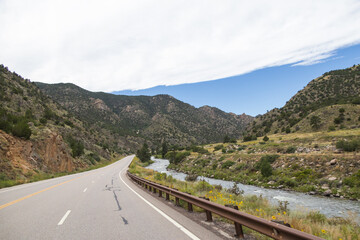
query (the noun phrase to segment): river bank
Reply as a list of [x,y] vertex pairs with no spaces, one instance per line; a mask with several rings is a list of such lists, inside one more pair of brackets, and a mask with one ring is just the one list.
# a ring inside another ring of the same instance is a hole
[[[288,207],[293,210],[309,211],[311,210],[318,211],[328,217],[345,217],[349,215],[358,218],[356,222],[360,222],[360,202],[344,199],[319,196],[315,196],[303,193],[278,189],[268,189],[260,187],[238,183],[237,185],[242,191],[243,189],[245,195],[253,195],[265,197],[273,204],[279,204],[279,201],[286,201],[289,203]],[[187,174],[168,169],[167,168],[170,164],[168,160],[160,159],[151,159],[155,162],[147,167],[148,168],[171,176],[176,179],[184,181]],[[220,185],[224,188],[231,188],[235,182],[200,176],[198,180],[204,179],[204,180],[213,185]]]

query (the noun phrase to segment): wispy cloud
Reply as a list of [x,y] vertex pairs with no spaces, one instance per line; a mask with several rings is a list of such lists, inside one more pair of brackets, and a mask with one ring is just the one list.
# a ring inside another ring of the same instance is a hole
[[51,83],[58,82],[72,82],[90,90],[114,91],[114,90],[147,88],[159,85],[171,85],[204,81],[237,75],[265,67],[293,63],[297,65],[307,65],[316,63],[333,56],[336,49],[360,42],[360,2],[355,0],[313,1],[241,1],[237,0],[219,1],[147,1],[116,0],[100,1],[76,1],[70,0],[54,1],[36,0],[32,1],[4,0],[0,2],[0,62],[6,65],[32,80]]

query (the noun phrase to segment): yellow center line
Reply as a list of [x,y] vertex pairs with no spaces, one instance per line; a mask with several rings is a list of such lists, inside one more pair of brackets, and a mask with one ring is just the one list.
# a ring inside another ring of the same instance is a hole
[[39,191],[28,195],[23,197],[10,202],[0,206],[0,210],[4,208],[12,205],[16,203],[41,193],[54,188],[62,185],[75,180],[85,176],[90,175],[88,174],[83,176],[82,176],[72,179],[69,180],[52,186]]

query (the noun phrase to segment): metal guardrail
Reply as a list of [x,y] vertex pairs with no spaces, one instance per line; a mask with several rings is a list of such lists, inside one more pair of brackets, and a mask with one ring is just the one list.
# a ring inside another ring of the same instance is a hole
[[180,199],[188,203],[188,210],[193,211],[193,205],[204,209],[206,213],[207,221],[212,221],[212,213],[216,214],[234,222],[235,226],[236,236],[240,238],[244,238],[242,227],[242,225],[274,239],[289,240],[324,240],[321,238],[310,234],[273,222],[242,212],[232,208],[226,207],[222,205],[208,201],[208,200],[185,193],[179,191],[139,177],[128,172],[127,171],[128,176],[135,182],[149,190],[159,194],[161,198],[165,193],[166,200],[170,200],[170,195],[175,197],[175,204],[180,205],[179,201]]

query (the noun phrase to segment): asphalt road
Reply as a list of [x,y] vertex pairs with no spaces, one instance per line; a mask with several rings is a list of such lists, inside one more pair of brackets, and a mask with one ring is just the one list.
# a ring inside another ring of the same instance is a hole
[[134,156],[129,156],[109,166],[87,172],[57,178],[13,187],[0,190],[0,239],[138,239],[219,239],[216,235],[195,222],[180,214],[171,207],[151,196],[129,180],[125,175],[127,167]]

